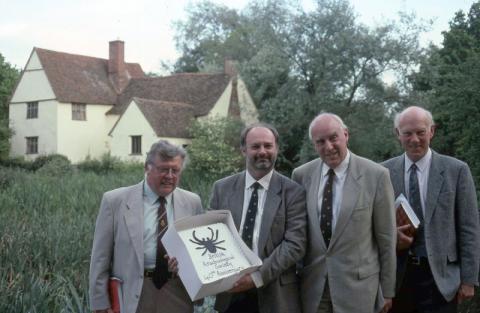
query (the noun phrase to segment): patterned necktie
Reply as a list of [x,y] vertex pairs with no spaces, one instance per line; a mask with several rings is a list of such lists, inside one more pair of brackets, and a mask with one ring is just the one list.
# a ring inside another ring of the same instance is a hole
[[421,202],[420,197],[420,193],[417,175],[417,169],[418,169],[415,163],[413,163],[410,168],[409,185],[409,200],[412,207],[414,211],[422,224],[423,221],[423,214]]
[[168,227],[167,213],[165,203],[166,205],[166,199],[163,197],[159,197],[158,202],[160,203],[157,214],[158,218],[158,224],[157,231],[158,229],[157,243],[156,264],[155,269],[153,275],[153,282],[157,289],[160,289],[167,281],[169,276],[168,267],[168,261],[164,257],[166,253],[165,249],[161,241],[162,236],[166,231]]
[[255,220],[258,208],[258,189],[261,185],[257,182],[252,185],[253,189],[252,194],[250,200],[247,212],[244,223],[242,234],[242,238],[249,248],[252,248],[253,228],[254,230]]
[[332,229],[333,209],[332,211],[333,203],[333,182],[335,175],[334,169],[329,169],[328,174],[328,179],[325,185],[323,192],[323,196],[321,210],[321,218],[320,225],[321,231],[325,241],[327,248],[328,248],[332,234]]

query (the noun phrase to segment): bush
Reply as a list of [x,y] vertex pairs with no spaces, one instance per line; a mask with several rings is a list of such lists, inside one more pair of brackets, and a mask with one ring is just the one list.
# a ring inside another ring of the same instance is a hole
[[90,171],[98,174],[111,172],[122,167],[122,163],[118,157],[111,156],[110,153],[104,153],[100,159],[92,159],[88,156],[84,161],[77,164],[77,168],[83,171]]
[[37,170],[37,174],[55,177],[62,176],[68,174],[72,172],[72,167],[70,162],[67,158],[55,157],[56,158],[51,158],[41,167]]
[[71,163],[70,161],[66,156],[59,154],[48,154],[50,155],[46,155],[38,156],[31,164],[31,169],[35,171],[39,170],[41,168],[47,164],[53,162],[57,164],[68,164],[70,167]]
[[190,134],[193,139],[191,145],[187,147],[191,161],[188,169],[194,173],[197,173],[198,177],[210,181],[238,172],[243,165],[243,158],[240,151],[240,133],[244,125],[240,120],[229,118],[213,118],[194,122],[192,126],[189,130]]

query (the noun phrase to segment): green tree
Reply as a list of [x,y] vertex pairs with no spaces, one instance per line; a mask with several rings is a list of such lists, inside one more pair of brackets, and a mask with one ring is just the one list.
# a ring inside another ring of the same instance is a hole
[[433,144],[434,148],[440,152],[457,157],[466,161],[470,166],[478,186],[480,179],[480,127],[480,84],[480,2],[475,2],[467,13],[460,11],[456,13],[450,24],[450,29],[443,33],[443,47],[431,47],[429,56],[423,61],[419,72],[412,77],[416,94],[420,104],[427,106],[433,113],[437,127],[435,138]]
[[[401,14],[399,20],[371,28],[357,22],[355,12],[346,0],[318,0],[315,10],[306,12],[297,1],[277,1],[251,1],[243,11],[237,11],[206,1],[190,6],[187,21],[177,23],[176,46],[183,52],[174,69],[180,71],[194,71],[209,68],[221,68],[224,55],[238,60],[241,76],[246,82],[260,111],[261,119],[277,126],[281,135],[281,145],[280,168],[286,170],[312,157],[310,145],[306,134],[310,120],[322,110],[331,111],[340,115],[352,129],[351,144],[352,151],[377,160],[390,156],[396,149],[390,131],[383,131],[391,128],[390,111],[404,101],[410,87],[405,77],[414,70],[423,52],[418,43],[418,35],[427,28],[410,15]],[[383,80],[387,74],[397,78],[395,83],[387,84]],[[377,141],[374,148],[371,143],[372,137]]]
[[0,160],[4,159],[8,157],[9,147],[9,139],[11,135],[11,132],[8,126],[8,101],[13,91],[13,89],[19,77],[19,71],[14,67],[5,61],[4,57],[0,53]]
[[243,158],[240,152],[240,138],[239,134],[244,126],[242,122],[237,119],[227,118],[211,118],[203,120],[195,120],[190,130],[190,134],[192,138],[192,142],[187,148],[189,154],[190,162],[187,169],[197,174],[202,180],[213,181],[217,179],[234,173],[240,170],[243,166]]

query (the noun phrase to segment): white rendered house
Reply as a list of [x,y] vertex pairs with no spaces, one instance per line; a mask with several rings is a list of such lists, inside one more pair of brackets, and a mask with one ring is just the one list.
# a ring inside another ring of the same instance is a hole
[[159,139],[166,139],[172,142],[185,145],[190,142],[187,129],[193,119],[232,116],[239,118],[248,124],[257,121],[258,112],[244,83],[237,74],[231,61],[225,61],[225,72],[212,74],[194,73],[183,73],[165,77],[147,77],[138,63],[124,63],[124,43],[120,41],[111,41],[109,60],[34,48],[10,100],[9,107],[10,128],[14,131],[11,141],[11,156],[24,156],[29,160],[41,155],[57,153],[67,156],[74,163],[90,158],[98,158],[107,152],[124,160],[143,160],[151,144]]

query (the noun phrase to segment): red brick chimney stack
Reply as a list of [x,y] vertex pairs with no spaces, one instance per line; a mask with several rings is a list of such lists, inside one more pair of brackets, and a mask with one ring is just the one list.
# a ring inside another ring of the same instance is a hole
[[120,40],[109,41],[109,49],[108,72],[110,77],[118,93],[122,91],[127,85],[129,80],[124,58],[124,42]]
[[232,77],[236,76],[238,74],[235,63],[236,63],[236,61],[230,58],[226,57],[224,60],[224,73]]

